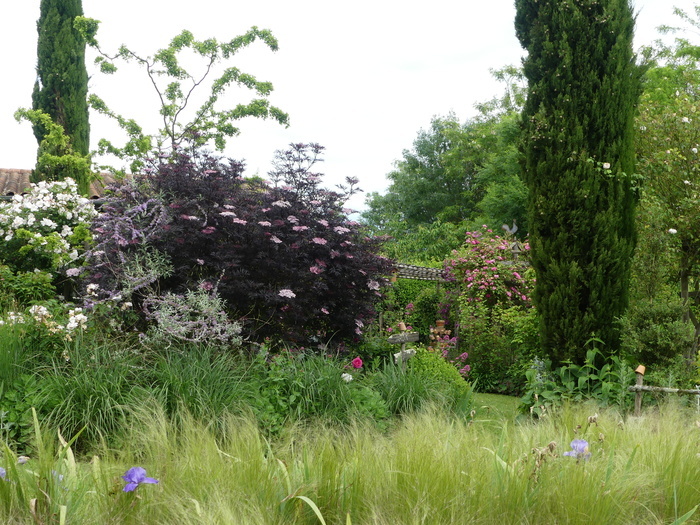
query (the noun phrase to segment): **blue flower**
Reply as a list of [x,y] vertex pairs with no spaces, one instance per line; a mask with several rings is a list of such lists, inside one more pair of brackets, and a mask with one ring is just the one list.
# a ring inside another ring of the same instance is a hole
[[589,446],[587,441],[582,439],[574,439],[571,443],[572,450],[563,453],[564,456],[572,456],[578,459],[582,458],[586,460],[590,459],[591,455],[589,450]]
[[127,483],[123,490],[125,492],[130,492],[136,489],[140,484],[145,483],[156,484],[160,482],[153,478],[146,476],[146,470],[141,467],[131,467],[122,477]]
[[6,480],[6,469],[2,467],[0,467],[0,479],[5,480]]

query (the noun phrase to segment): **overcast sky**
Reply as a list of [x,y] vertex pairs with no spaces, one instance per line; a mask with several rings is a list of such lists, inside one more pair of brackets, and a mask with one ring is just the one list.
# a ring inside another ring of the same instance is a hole
[[[243,121],[241,136],[231,140],[225,154],[247,161],[248,174],[266,175],[275,150],[282,149],[291,142],[318,142],[327,148],[322,170],[328,187],[348,176],[357,176],[364,191],[384,191],[388,185],[385,177],[421,128],[427,128],[433,116],[454,112],[462,121],[475,114],[473,106],[501,92],[500,86],[490,78],[489,69],[520,63],[523,52],[513,32],[514,0],[434,0],[430,2],[406,0],[357,0],[347,3],[324,0],[250,0],[244,3],[228,0],[121,0],[117,2],[83,0],[85,15],[102,21],[97,38],[106,50],[115,50],[121,43],[146,56],[165,45],[179,32],[188,28],[198,40],[213,37],[223,42],[241,34],[254,25],[271,30],[279,41],[280,49],[275,54],[259,43],[243,51],[231,62],[243,71],[274,84],[271,102],[290,114],[291,126],[287,129],[272,121]],[[23,0],[11,3],[0,21],[0,69],[3,73],[0,101],[0,167],[33,169],[37,144],[27,123],[19,124],[12,118],[17,107],[30,107],[36,62],[36,24],[41,0]],[[89,58],[90,88],[118,112],[143,124],[147,132],[157,129],[158,102],[142,70],[124,68],[111,77],[98,73]],[[655,28],[661,24],[676,24],[672,4],[692,12],[693,0],[636,0],[637,20],[636,47],[659,38]],[[118,141],[119,130],[99,116],[91,116],[91,138],[93,147],[102,136]],[[246,92],[232,90],[227,98],[232,106],[251,99]],[[361,208],[364,198],[357,198],[350,205]]]

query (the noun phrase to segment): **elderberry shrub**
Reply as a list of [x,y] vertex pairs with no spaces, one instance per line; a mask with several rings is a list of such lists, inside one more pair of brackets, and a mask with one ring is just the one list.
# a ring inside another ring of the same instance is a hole
[[127,300],[148,319],[149,295],[170,293],[184,295],[197,288],[222,298],[230,317],[243,323],[243,336],[256,342],[267,338],[299,344],[323,346],[328,343],[360,340],[365,326],[375,317],[374,304],[379,298],[394,264],[377,253],[384,239],[367,236],[359,223],[350,219],[344,204],[355,191],[356,179],[347,179],[348,185],[333,191],[320,187],[321,175],[312,171],[324,148],[314,144],[293,144],[288,151],[277,152],[269,181],[243,177],[244,163],[217,158],[201,152],[180,150],[169,156],[151,159],[146,174],[116,188],[93,225],[95,248],[89,253],[90,269],[85,285],[92,285],[92,302]]

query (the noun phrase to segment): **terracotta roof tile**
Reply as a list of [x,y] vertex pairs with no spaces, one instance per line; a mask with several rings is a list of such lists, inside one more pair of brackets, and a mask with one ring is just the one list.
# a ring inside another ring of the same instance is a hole
[[[0,195],[11,196],[17,194],[22,194],[27,193],[30,187],[30,177],[33,170],[21,169],[8,169],[0,168]],[[103,182],[94,181],[90,186],[88,197],[92,199],[102,198],[104,195],[104,188],[115,181],[114,175],[110,173],[100,173]]]

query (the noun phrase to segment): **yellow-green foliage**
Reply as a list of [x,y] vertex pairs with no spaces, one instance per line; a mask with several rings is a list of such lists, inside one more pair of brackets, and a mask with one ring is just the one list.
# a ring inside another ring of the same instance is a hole
[[409,361],[414,370],[427,377],[440,380],[454,384],[459,393],[466,393],[470,390],[470,386],[461,375],[455,366],[445,360],[440,353],[430,351],[422,347],[417,347],[415,356]]

